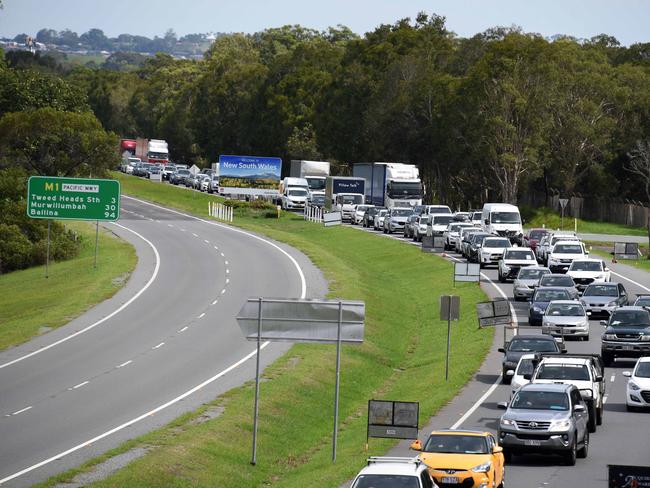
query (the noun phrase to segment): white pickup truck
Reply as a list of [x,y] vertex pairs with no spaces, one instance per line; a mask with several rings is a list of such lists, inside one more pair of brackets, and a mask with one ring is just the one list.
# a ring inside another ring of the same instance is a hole
[[547,257],[547,267],[554,273],[567,272],[569,268],[574,260],[583,260],[588,258],[588,253],[583,242],[577,241],[563,241],[557,241],[550,250]]
[[525,375],[532,383],[564,383],[576,385],[588,407],[589,417],[588,425],[591,433],[596,432],[596,426],[602,424],[603,408],[603,400],[606,393],[606,383],[604,379],[604,366],[601,356],[597,354],[574,354],[566,355],[538,354],[536,367],[532,375]]

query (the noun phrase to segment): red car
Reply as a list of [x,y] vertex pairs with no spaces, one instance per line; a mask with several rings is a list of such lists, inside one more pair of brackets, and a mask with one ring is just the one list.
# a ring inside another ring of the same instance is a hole
[[523,246],[531,248],[536,253],[536,248],[538,243],[542,238],[545,235],[549,233],[548,229],[542,228],[535,228],[529,230],[524,236],[524,241]]

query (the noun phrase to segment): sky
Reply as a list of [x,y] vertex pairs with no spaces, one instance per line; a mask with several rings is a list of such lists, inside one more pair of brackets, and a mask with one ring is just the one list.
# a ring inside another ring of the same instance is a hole
[[588,38],[603,33],[615,36],[624,46],[639,42],[650,42],[650,0],[392,0],[229,0],[20,0],[2,0],[5,8],[0,11],[0,37],[13,37],[21,33],[34,34],[43,27],[59,31],[68,28],[80,34],[92,28],[101,28],[108,37],[115,37],[122,33],[143,35],[152,38],[156,35],[161,36],[169,29],[173,29],[179,37],[191,33],[226,32],[241,32],[250,33],[287,24],[297,24],[319,30],[342,24],[359,34],[374,30],[379,24],[391,24],[405,17],[414,18],[419,11],[445,16],[447,28],[461,37],[470,37],[491,27],[519,25],[526,32],[536,32],[548,37],[557,34],[565,34],[580,38]]

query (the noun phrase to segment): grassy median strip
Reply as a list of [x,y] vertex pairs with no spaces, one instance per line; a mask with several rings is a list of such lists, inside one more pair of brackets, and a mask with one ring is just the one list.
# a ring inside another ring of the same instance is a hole
[[45,278],[45,266],[39,266],[6,274],[0,276],[0,350],[26,341],[40,334],[67,323],[93,306],[111,297],[126,283],[137,262],[135,251],[131,245],[100,227],[99,249],[97,265],[97,270],[93,268],[94,258],[95,228],[92,224],[80,222],[70,222],[65,225],[77,232],[82,245],[78,257],[66,261],[50,263],[49,278]]
[[[326,228],[288,214],[279,219],[240,217],[235,214],[235,223],[293,245],[305,252],[324,273],[330,284],[330,297],[364,300],[366,304],[366,332],[363,346],[343,346],[340,409],[340,426],[337,463],[331,463],[331,445],[335,364],[335,347],[327,345],[296,345],[282,358],[266,369],[261,387],[257,466],[250,466],[254,385],[250,383],[234,389],[198,411],[187,414],[167,426],[128,443],[81,468],[85,470],[109,456],[138,445],[152,447],[148,454],[97,484],[106,487],[143,486],[169,487],[182,486],[255,487],[260,486],[301,487],[313,485],[337,487],[356,473],[369,454],[382,454],[394,441],[371,439],[369,452],[365,452],[367,400],[374,398],[420,402],[421,424],[454,396],[481,364],[492,342],[493,330],[478,330],[474,304],[486,298],[477,284],[460,284],[452,290],[452,265],[443,259],[423,254],[417,248],[345,227]],[[184,190],[127,177],[123,182],[123,192],[161,203],[205,216],[209,196],[198,194],[189,198]],[[462,320],[453,324],[449,383],[444,380],[447,323],[439,320],[438,301],[441,294],[461,295]],[[199,422],[205,409],[214,405],[224,408],[220,417]],[[47,486],[72,479],[77,469],[48,481]]]
[[578,233],[586,233],[616,235],[647,236],[648,229],[606,222],[592,221],[578,219],[577,223],[574,218],[566,215],[562,227],[562,222],[561,215],[557,212],[545,207],[536,208],[536,209],[526,208],[523,210],[528,213],[528,219],[524,224],[526,228],[544,227],[555,230],[560,229],[568,231],[572,231],[576,228],[576,224]]

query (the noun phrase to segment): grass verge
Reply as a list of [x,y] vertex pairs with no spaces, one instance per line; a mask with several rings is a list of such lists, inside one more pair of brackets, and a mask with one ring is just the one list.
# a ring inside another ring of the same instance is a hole
[[100,227],[99,248],[97,269],[93,268],[94,259],[95,229],[92,224],[81,222],[70,222],[65,225],[77,231],[82,244],[78,257],[66,261],[50,263],[49,278],[45,278],[45,266],[39,266],[6,274],[0,276],[0,350],[21,343],[35,336],[67,323],[96,304],[109,298],[119,290],[127,281],[137,262],[135,251],[131,245]]
[[[330,284],[330,296],[363,300],[366,304],[365,342],[362,346],[343,346],[341,370],[340,425],[337,463],[331,463],[335,348],[330,346],[296,345],[282,358],[266,369],[261,387],[257,467],[250,466],[254,385],[250,383],[230,391],[205,407],[219,405],[225,409],[218,418],[198,423],[204,409],[184,415],[167,426],[129,442],[80,468],[49,480],[44,487],[71,480],[76,472],[86,470],[110,456],[138,445],[153,447],[149,453],[96,485],[104,487],[187,487],[191,486],[248,487],[267,486],[295,488],[313,485],[316,478],[319,486],[336,487],[352,477],[364,463],[367,455],[384,453],[395,441],[371,439],[369,452],[365,452],[367,400],[377,398],[420,402],[421,424],[452,398],[481,364],[492,342],[494,330],[478,330],[474,304],[486,297],[477,285],[464,283],[452,290],[452,265],[443,259],[423,254],[416,248],[344,227],[326,229],[289,214],[278,220],[258,215],[240,215],[236,209],[235,224],[288,243],[305,252],[324,273]],[[206,217],[209,196],[137,179],[121,177],[124,192]],[[451,293],[461,295],[461,321],[454,323],[449,383],[444,380],[446,325],[438,319],[438,296]]]
[[[646,255],[640,256],[638,260],[620,259],[617,260],[618,263],[623,264],[645,271],[650,272],[650,260]],[[595,254],[604,258],[607,263],[611,261],[613,257],[612,251],[611,251],[593,246],[589,254]],[[613,248],[613,244],[611,247]]]
[[[623,225],[605,222],[589,221],[577,219],[577,229],[578,233],[587,233],[615,235],[647,236],[647,229]],[[551,229],[560,229],[562,226],[562,220],[559,213],[548,208],[544,207],[537,208],[525,207],[522,212],[526,221],[525,225],[527,228],[544,227]],[[569,216],[565,216],[563,230],[574,230],[574,218]]]

